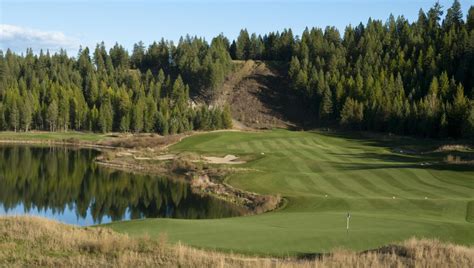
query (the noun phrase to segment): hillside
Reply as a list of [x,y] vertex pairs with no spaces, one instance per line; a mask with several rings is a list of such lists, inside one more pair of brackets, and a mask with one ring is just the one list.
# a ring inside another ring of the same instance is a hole
[[217,105],[230,104],[233,119],[235,128],[244,129],[248,128],[259,129],[284,128],[295,127],[297,117],[293,114],[298,110],[290,106],[287,98],[292,98],[288,91],[289,87],[286,75],[286,64],[282,62],[260,61],[249,60],[247,61],[234,61],[234,70],[226,79],[218,91],[220,94],[212,104]]

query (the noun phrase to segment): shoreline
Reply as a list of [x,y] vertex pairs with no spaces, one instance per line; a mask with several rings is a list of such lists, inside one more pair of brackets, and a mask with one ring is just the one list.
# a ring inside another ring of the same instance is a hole
[[[137,173],[149,175],[164,175],[171,179],[177,179],[176,176],[181,176],[185,182],[189,184],[195,193],[210,196],[243,208],[247,211],[240,216],[256,215],[281,209],[287,205],[288,200],[277,195],[263,195],[252,192],[245,191],[232,186],[227,183],[227,178],[230,173],[239,172],[239,168],[219,167],[209,167],[207,163],[196,160],[190,161],[184,157],[177,155],[175,159],[155,160],[150,163],[146,163],[150,161],[142,161],[135,155],[128,155],[123,152],[132,151],[137,154],[159,154],[167,151],[169,147],[177,143],[190,136],[202,134],[203,132],[180,134],[171,137],[172,141],[152,149],[148,148],[129,148],[122,146],[115,146],[100,144],[101,143],[113,142],[113,139],[96,142],[88,142],[75,139],[52,140],[50,139],[10,139],[0,138],[0,145],[23,145],[46,146],[62,146],[71,147],[79,149],[95,149],[101,153],[94,159],[95,163],[103,167],[130,173]],[[124,139],[137,139],[141,136],[132,136]],[[164,136],[155,136],[159,139]],[[202,165],[198,168],[196,163]]]

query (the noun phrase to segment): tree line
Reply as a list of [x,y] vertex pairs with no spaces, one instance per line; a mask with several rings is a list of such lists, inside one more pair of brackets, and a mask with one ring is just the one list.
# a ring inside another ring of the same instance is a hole
[[261,35],[251,34],[244,28],[232,43],[221,34],[209,43],[201,38],[185,36],[175,45],[169,41],[154,42],[146,48],[142,42],[135,44],[131,55],[118,43],[107,52],[103,44],[98,44],[91,56],[88,48],[81,49],[75,58],[68,57],[64,51],[53,55],[41,53],[35,56],[30,49],[25,55],[17,55],[9,50],[0,54],[0,69],[2,80],[0,84],[0,129],[25,130],[29,129],[111,131],[155,131],[163,134],[183,132],[192,129],[214,129],[231,127],[230,107],[210,108],[206,106],[193,107],[191,99],[211,99],[219,94],[220,86],[232,69],[232,60],[264,60],[277,62],[287,66],[287,77],[291,84],[286,93],[297,97],[302,114],[301,122],[308,126],[318,126],[339,124],[349,128],[390,132],[402,134],[438,137],[474,137],[474,6],[470,7],[467,16],[462,15],[460,2],[456,0],[445,12],[438,2],[427,11],[420,10],[417,21],[410,22],[402,16],[396,18],[391,15],[385,22],[369,19],[367,23],[346,27],[343,35],[334,27],[305,29],[301,36],[295,36],[291,29]]
[[187,36],[181,39],[177,46],[168,41],[155,42],[145,49],[142,42],[135,45],[131,56],[121,45],[117,44],[107,51],[103,43],[97,45],[92,54],[88,47],[79,50],[77,57],[69,57],[64,50],[52,55],[48,52],[35,55],[31,49],[26,50],[26,54],[18,55],[9,50],[0,54],[0,130],[27,131],[33,129],[55,131],[80,130],[103,132],[119,131],[124,132],[156,132],[166,135],[197,129],[207,130],[212,129],[231,128],[232,122],[229,107],[209,107],[205,105],[197,106],[191,100],[190,95],[212,96],[231,69],[231,59],[228,53],[229,42],[222,36],[215,37],[210,44],[200,38]]
[[308,125],[325,125],[337,122],[344,126],[357,129],[382,131],[404,134],[438,137],[465,137],[474,136],[474,7],[471,6],[464,21],[460,3],[456,0],[443,17],[444,9],[438,2],[426,12],[420,9],[418,19],[411,23],[405,18],[390,16],[386,22],[369,19],[366,25],[347,26],[342,36],[335,27],[305,29],[301,36],[293,36],[291,29],[262,36],[254,34],[250,35],[245,29],[241,31],[236,41],[231,44],[229,52],[234,59],[244,60],[248,59],[282,61],[288,64],[288,76],[291,86],[287,94],[296,95],[301,103],[297,106],[305,110],[305,117],[301,119]]

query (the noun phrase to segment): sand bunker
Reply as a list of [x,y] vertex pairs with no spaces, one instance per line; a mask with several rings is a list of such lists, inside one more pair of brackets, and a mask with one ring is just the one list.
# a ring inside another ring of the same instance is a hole
[[467,151],[471,150],[470,146],[469,145],[459,144],[451,144],[447,145],[443,145],[439,147],[435,150],[432,152],[442,152],[459,151]]
[[209,157],[203,156],[203,159],[207,162],[213,164],[242,164],[246,162],[244,161],[235,161],[239,158],[234,155],[227,155],[224,157]]
[[154,160],[171,160],[175,158],[177,156],[173,154],[164,154],[166,155],[161,155],[153,157]]
[[[240,164],[247,163],[244,161],[236,161],[240,158],[234,155],[227,155],[224,157],[198,156],[197,156],[195,160],[188,159],[192,162],[196,162],[203,161],[210,164]],[[182,158],[187,159],[187,156],[172,154],[152,155],[146,156],[148,155],[137,155],[130,151],[121,152],[117,153],[117,156],[130,156],[137,160],[157,160],[162,161],[178,159]]]

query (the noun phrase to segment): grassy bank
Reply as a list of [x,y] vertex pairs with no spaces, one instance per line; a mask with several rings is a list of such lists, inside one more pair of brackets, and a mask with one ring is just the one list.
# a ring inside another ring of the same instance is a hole
[[[172,242],[181,241],[186,244],[206,248],[254,254],[297,255],[318,252],[329,252],[336,248],[363,250],[379,247],[394,241],[403,241],[413,236],[434,238],[466,245],[474,245],[474,225],[466,220],[469,202],[474,199],[474,167],[465,165],[450,165],[443,162],[443,152],[415,153],[416,150],[431,150],[434,144],[413,139],[383,139],[378,137],[369,139],[319,132],[296,132],[277,130],[257,133],[239,132],[219,132],[192,136],[171,147],[169,151],[177,153],[188,151],[203,155],[222,156],[229,154],[248,157],[254,160],[240,166],[249,170],[231,175],[227,182],[235,187],[264,194],[280,194],[288,200],[287,206],[277,211],[256,216],[211,220],[192,220],[152,219],[114,223],[109,226],[116,230],[134,236],[148,235],[154,238],[165,233]],[[346,233],[346,212],[351,212],[350,232]],[[472,156],[472,152],[462,152],[468,156]]]
[[378,267],[472,267],[474,263],[474,249],[450,244],[443,244],[433,240],[409,240],[402,243],[363,253],[339,250],[329,255],[323,255],[311,260],[289,258],[283,259],[252,257],[199,250],[180,245],[171,245],[167,243],[166,236],[156,239],[130,237],[104,228],[80,228],[62,224],[49,220],[31,217],[0,217],[0,265],[37,267],[74,266],[126,267],[137,266],[196,267]]
[[0,140],[13,140],[26,141],[24,140],[33,141],[58,141],[75,140],[85,142],[97,142],[103,140],[107,138],[107,136],[103,134],[82,132],[77,132],[73,131],[69,132],[43,132],[39,131],[23,132],[18,132],[2,131],[0,134]]

